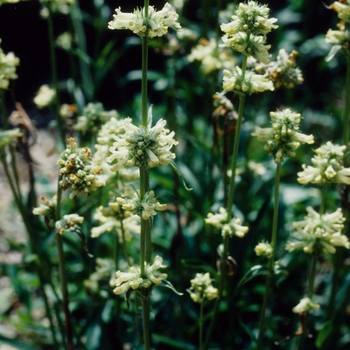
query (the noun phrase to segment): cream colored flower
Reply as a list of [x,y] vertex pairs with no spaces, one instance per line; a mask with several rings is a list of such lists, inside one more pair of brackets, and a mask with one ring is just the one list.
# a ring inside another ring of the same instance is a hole
[[41,108],[51,105],[54,100],[56,96],[55,90],[51,89],[47,84],[45,84],[40,87],[38,92],[35,98],[34,99],[34,103],[38,106],[36,107]]
[[343,161],[344,153],[346,149],[346,145],[335,145],[329,141],[324,145],[323,145],[315,151],[316,155],[311,160],[314,166],[310,166],[302,165],[303,171],[298,173],[298,182],[302,184],[313,183],[321,184],[326,183],[339,183],[350,184],[350,168],[344,168]]
[[108,29],[128,29],[141,37],[147,36],[150,38],[163,36],[167,33],[168,27],[181,28],[180,24],[177,21],[178,17],[177,13],[173,11],[170,4],[166,3],[161,11],[156,11],[153,6],[149,6],[148,10],[148,14],[146,17],[145,9],[135,9],[133,13],[125,13],[121,12],[120,7],[115,10],[117,12],[113,16],[113,20],[108,23]]
[[271,244],[267,242],[260,242],[254,249],[257,256],[264,256],[268,258],[272,257],[273,250]]
[[24,136],[19,128],[13,128],[15,129],[7,130],[0,130],[0,148],[8,145],[16,141],[18,138]]
[[116,271],[116,279],[112,283],[115,287],[113,293],[118,295],[128,291],[130,288],[134,290],[144,288],[148,288],[154,285],[159,285],[167,278],[167,274],[163,273],[157,270],[167,267],[163,264],[163,260],[160,256],[156,256],[152,265],[145,263],[145,276],[141,276],[141,271],[139,266],[133,266],[129,268],[129,272]]
[[170,151],[173,146],[179,144],[174,138],[175,133],[165,129],[166,121],[162,119],[158,120],[155,126],[151,127],[138,127],[134,125],[129,118],[124,120],[125,134],[120,134],[115,136],[115,141],[112,147],[109,149],[111,154],[107,159],[108,163],[112,163],[111,168],[112,171],[118,171],[124,167],[141,166],[149,167],[150,168],[159,165],[167,165],[175,158],[175,154]]
[[208,213],[207,217],[205,220],[206,223],[213,226],[221,231],[222,236],[228,236],[232,237],[234,235],[241,238],[248,232],[249,228],[245,226],[242,226],[242,222],[240,218],[233,218],[227,223],[227,212],[225,208],[220,208],[217,214]]
[[298,133],[301,117],[300,113],[296,113],[289,109],[285,109],[281,111],[270,112],[272,127],[270,128],[261,128],[257,126],[251,136],[256,136],[259,142],[266,142],[265,150],[274,157],[275,162],[278,164],[286,157],[291,157],[295,156],[295,149],[299,147],[300,143],[306,143],[311,144],[315,141],[312,135],[306,135],[299,132]]
[[295,306],[292,311],[299,314],[311,311],[315,309],[319,309],[320,307],[320,305],[313,302],[310,298],[306,297],[302,299],[301,299],[298,305]]
[[70,214],[68,215],[64,215],[63,218],[55,223],[56,232],[62,235],[66,232],[80,232],[81,230],[80,225],[84,222],[84,218],[76,214]]
[[320,215],[313,208],[309,207],[307,209],[308,214],[304,220],[292,223],[292,227],[297,230],[292,233],[292,234],[286,245],[286,250],[291,251],[301,249],[306,253],[311,254],[315,252],[319,254],[322,253],[329,253],[334,254],[337,246],[342,246],[348,249],[350,248],[350,244],[348,238],[344,235],[341,234],[344,227],[345,219],[340,208],[333,213]]
[[[20,63],[19,58],[16,57],[13,52],[9,52],[6,55],[0,47],[0,89],[7,89],[9,85],[9,81],[12,80],[17,79],[18,77],[16,73],[16,68],[19,64]],[[1,40],[0,38],[0,42],[1,44]]]
[[212,280],[208,272],[204,274],[200,273],[196,274],[195,278],[190,281],[191,287],[187,290],[189,293],[192,300],[197,303],[201,303],[215,299],[218,295],[218,289],[212,286]]

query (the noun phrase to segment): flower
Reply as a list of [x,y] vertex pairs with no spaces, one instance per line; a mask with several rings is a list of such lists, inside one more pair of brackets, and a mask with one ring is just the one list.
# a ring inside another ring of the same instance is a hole
[[20,1],[21,0],[0,0],[0,6],[7,3],[16,3]]
[[128,210],[142,218],[144,220],[148,220],[157,214],[157,211],[162,211],[166,210],[167,206],[166,204],[160,204],[155,196],[154,191],[150,191],[145,193],[144,197],[140,199],[139,192],[134,192],[131,196],[129,192],[123,197],[117,197],[116,201],[121,205],[124,210]]
[[218,289],[212,286],[212,280],[208,272],[204,274],[200,273],[196,274],[195,278],[190,281],[191,287],[187,290],[189,293],[192,300],[197,303],[202,303],[206,301],[210,301],[214,299],[218,296]]
[[92,153],[88,147],[78,148],[73,138],[69,138],[66,150],[62,152],[61,157],[57,163],[59,165],[60,177],[59,185],[64,190],[69,189],[72,191],[69,198],[73,198],[77,195],[83,194],[82,195],[86,196],[97,189],[97,188],[105,185],[105,184],[100,175],[102,171],[100,167],[92,162]]
[[73,130],[79,130],[85,133],[88,131],[94,133],[98,131],[101,127],[104,124],[112,118],[112,117],[117,118],[118,114],[116,110],[112,110],[108,112],[103,110],[103,105],[100,103],[89,103],[83,110],[83,115],[78,117],[77,124],[73,126]]
[[266,64],[269,63],[269,56],[268,51],[271,45],[265,45],[266,39],[266,34],[277,27],[274,23],[278,20],[274,18],[268,18],[269,12],[269,8],[265,5],[261,5],[254,1],[247,1],[247,3],[240,3],[237,8],[234,15],[231,17],[232,21],[231,22],[222,24],[220,28],[225,33],[222,39],[224,43],[223,46],[230,47],[236,51],[240,52],[247,56],[251,56],[261,62]]
[[155,285],[159,285],[167,278],[167,274],[163,273],[157,270],[167,267],[163,263],[163,258],[159,256],[156,256],[152,265],[145,263],[145,275],[141,277],[141,271],[139,266],[135,266],[129,267],[129,272],[116,271],[116,279],[112,283],[113,286],[115,286],[113,293],[118,295],[128,291],[130,288],[134,290],[144,288],[149,288]]
[[140,226],[139,217],[133,214],[129,211],[124,210],[121,205],[117,202],[111,202],[108,207],[104,207],[100,206],[96,211],[94,215],[94,219],[98,221],[101,225],[97,227],[93,227],[91,230],[91,237],[94,238],[99,237],[102,233],[107,232],[116,232],[120,241],[124,239],[128,241],[131,239],[131,232],[140,233]]
[[241,68],[237,66],[232,72],[228,70],[223,71],[224,76],[223,79],[223,89],[226,91],[239,91],[250,94],[257,92],[262,92],[266,90],[270,90],[273,91],[274,89],[273,83],[268,79],[267,75],[256,74],[250,71],[246,71],[244,77],[243,77]]
[[320,305],[313,302],[310,298],[306,297],[300,300],[300,302],[291,310],[295,313],[299,313],[299,314],[311,311],[314,309],[319,309],[320,307]]
[[56,94],[55,90],[51,89],[48,85],[45,84],[40,87],[38,92],[35,98],[34,97],[34,102],[37,106],[38,108],[42,108],[47,106],[51,104],[56,96]]
[[300,143],[306,143],[311,144],[315,141],[312,135],[306,135],[299,132],[298,133],[301,117],[300,113],[296,113],[289,109],[285,109],[281,111],[270,112],[270,115],[272,124],[272,128],[261,128],[256,126],[252,135],[257,137],[258,141],[267,142],[264,148],[269,154],[273,156],[276,163],[280,163],[285,157],[291,157],[295,156],[295,149],[299,147]]
[[311,160],[314,166],[310,166],[302,165],[303,171],[298,173],[298,181],[300,184],[315,183],[339,183],[350,184],[350,168],[344,168],[343,161],[344,153],[346,149],[345,145],[342,146],[334,144],[329,141],[326,144],[315,150],[316,155]]
[[[9,85],[9,80],[13,80],[18,78],[18,77],[16,73],[16,68],[19,64],[20,63],[19,58],[16,57],[13,52],[9,52],[6,55],[0,47],[0,89],[7,89]],[[0,0],[0,4],[1,6],[1,2]],[[1,40],[0,38],[0,42],[1,44]]]
[[181,28],[180,24],[177,21],[178,17],[177,13],[173,11],[170,4],[166,3],[161,11],[156,11],[153,6],[149,6],[147,16],[145,9],[135,9],[133,13],[125,13],[121,12],[120,7],[115,10],[117,12],[113,16],[113,20],[108,23],[108,29],[128,29],[141,37],[146,36],[150,38],[163,36],[167,33],[168,27]]
[[80,225],[84,222],[84,218],[76,214],[71,214],[67,215],[64,215],[63,218],[55,223],[56,232],[61,235],[65,233],[66,232],[80,232],[81,230]]
[[225,208],[220,208],[217,214],[208,213],[207,217],[205,220],[206,223],[213,226],[221,231],[222,236],[228,236],[232,237],[234,235],[239,237],[243,237],[248,232],[249,228],[245,226],[242,226],[242,222],[240,218],[233,218],[227,223],[227,212]]
[[68,32],[64,32],[56,38],[56,45],[61,48],[68,51],[71,49],[72,49],[72,45],[76,40],[76,38],[72,36],[72,34]]
[[0,147],[3,147],[10,144],[18,139],[18,138],[24,136],[19,128],[13,128],[15,129],[7,130],[0,130]]
[[276,61],[270,63],[267,67],[267,71],[269,78],[273,81],[275,88],[279,88],[283,86],[287,88],[293,88],[303,82],[303,77],[301,71],[296,64],[296,59],[297,52],[295,51],[288,55],[284,49],[281,49],[278,54]]
[[[175,154],[170,151],[173,145],[177,145],[179,143],[173,138],[175,133],[165,129],[166,121],[162,119],[158,120],[155,126],[151,127],[150,126],[144,127],[142,126],[138,127],[132,124],[131,119],[127,117],[124,121],[125,134],[115,135],[115,142],[110,148],[111,155],[106,159],[110,163],[114,163],[110,166],[112,171],[117,171],[124,167],[140,166],[150,167],[154,167],[158,165],[167,165],[175,158]],[[151,114],[151,108],[149,112]]]
[[234,59],[230,51],[219,49],[216,40],[212,39],[208,40],[202,38],[197,46],[192,49],[190,54],[188,57],[188,61],[191,62],[196,61],[194,60],[200,61],[203,73],[208,74],[211,72],[223,69],[234,69]]
[[350,23],[350,2],[347,0],[344,0],[340,1],[336,1],[332,4],[330,6],[332,9],[338,13],[338,17],[342,20],[347,23]]
[[257,256],[264,256],[268,258],[271,258],[273,253],[273,250],[271,244],[267,242],[260,242],[254,249]]
[[288,240],[285,248],[289,251],[293,251],[301,248],[306,253],[312,254],[313,253],[318,254],[322,252],[334,254],[336,250],[335,247],[342,246],[348,249],[350,248],[350,244],[348,238],[344,235],[340,234],[344,227],[345,219],[340,208],[337,209],[334,213],[321,215],[312,208],[307,206],[307,211],[308,213],[304,220],[292,223],[292,227],[297,230],[291,234],[290,240]]

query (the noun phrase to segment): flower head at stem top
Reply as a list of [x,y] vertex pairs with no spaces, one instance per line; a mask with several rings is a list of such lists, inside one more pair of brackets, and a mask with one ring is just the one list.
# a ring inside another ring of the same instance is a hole
[[273,255],[273,249],[270,243],[264,241],[259,243],[258,243],[254,250],[257,256],[264,256],[268,258],[269,260]]
[[86,196],[97,189],[97,188],[105,185],[104,181],[101,177],[101,168],[92,162],[92,154],[89,148],[86,147],[82,148],[78,148],[73,138],[69,138],[67,149],[62,152],[61,157],[58,161],[60,176],[61,180],[59,182],[60,187],[64,190],[69,189],[71,190],[70,198],[73,198],[77,195],[83,194],[82,195]]
[[301,118],[301,114],[293,112],[289,109],[285,109],[281,111],[271,112],[270,115],[272,124],[272,128],[261,128],[256,126],[252,136],[256,136],[259,142],[266,142],[265,149],[269,154],[273,156],[276,163],[280,163],[286,157],[291,157],[295,156],[295,149],[299,147],[300,143],[305,143],[310,144],[314,143],[314,139],[312,135],[306,135],[298,131]]
[[192,300],[197,303],[201,303],[215,299],[218,295],[219,292],[217,288],[213,287],[212,282],[212,278],[211,280],[210,276],[208,272],[206,273],[197,273],[194,279],[190,280],[191,287],[187,290]]
[[223,237],[230,236],[228,237],[236,236],[241,238],[249,231],[248,227],[242,225],[242,222],[240,218],[232,218],[229,223],[227,221],[228,215],[227,217],[227,212],[225,208],[220,208],[219,213],[215,214],[209,213],[204,221],[208,224],[211,225],[220,230]]
[[170,151],[173,146],[179,144],[174,138],[175,133],[165,128],[166,122],[165,120],[161,119],[152,127],[149,126],[145,127],[142,126],[138,127],[132,124],[131,120],[127,118],[124,125],[126,131],[125,134],[116,135],[114,144],[110,148],[111,155],[107,159],[108,163],[112,163],[111,168],[112,171],[117,171],[124,167],[141,166],[148,168],[154,167],[158,165],[167,165],[175,158],[175,154]]
[[304,220],[296,222],[293,222],[292,227],[297,230],[292,234],[286,245],[286,250],[291,251],[302,249],[305,253],[314,254],[329,253],[334,254],[337,246],[342,246],[348,249],[350,248],[350,244],[348,238],[344,235],[340,234],[344,227],[345,219],[340,208],[333,213],[321,215],[312,208],[310,206],[306,209],[308,213]]
[[157,12],[153,6],[148,6],[148,16],[146,16],[144,8],[140,9],[135,9],[133,13],[125,13],[121,12],[120,7],[115,10],[117,12],[113,16],[113,20],[108,23],[108,29],[128,29],[141,37],[145,37],[146,36],[150,38],[164,36],[167,32],[169,27],[181,28],[180,24],[177,22],[178,16],[169,3],[166,3],[162,10],[158,11]]
[[346,149],[345,145],[340,146],[332,143],[330,141],[315,150],[316,155],[311,160],[314,166],[310,166],[302,165],[304,171],[298,172],[298,181],[300,184],[315,183],[319,184],[334,183],[339,183],[350,184],[350,168],[344,168],[343,163],[344,153]]
[[252,56],[263,63],[267,64],[269,60],[268,50],[271,45],[265,45],[266,39],[266,34],[279,26],[273,24],[278,20],[274,18],[269,18],[269,8],[265,5],[261,5],[254,1],[249,0],[245,3],[240,3],[237,8],[234,15],[231,17],[232,21],[221,25],[221,29],[225,34],[223,37],[224,46],[230,47],[236,51],[240,52],[247,56]]
[[111,284],[115,287],[113,293],[118,295],[128,291],[130,289],[135,290],[145,288],[149,288],[155,285],[159,285],[167,278],[167,274],[159,272],[159,269],[167,267],[163,263],[163,258],[159,256],[156,256],[152,265],[145,263],[145,275],[141,277],[141,271],[139,266],[133,266],[129,267],[129,272],[116,271],[116,278]]

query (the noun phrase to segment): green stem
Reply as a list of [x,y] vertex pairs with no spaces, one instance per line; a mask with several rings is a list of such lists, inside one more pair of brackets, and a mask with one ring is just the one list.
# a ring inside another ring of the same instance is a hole
[[[66,332],[67,346],[68,350],[74,350],[73,337],[73,329],[70,311],[69,308],[69,296],[67,283],[67,279],[65,257],[63,245],[63,239],[62,234],[56,233],[56,238],[58,253],[59,268],[60,280],[62,294],[63,312],[64,310]],[[58,184],[57,196],[56,217],[56,221],[60,220],[61,214],[61,208],[62,190]]]
[[[316,273],[316,267],[318,259],[318,255],[313,255],[312,263],[309,278],[308,289],[307,293],[307,297],[311,300],[312,300],[314,289],[314,285]],[[298,346],[298,350],[303,350],[304,348],[304,343],[306,335],[305,331],[307,330],[303,329],[303,333],[301,334],[300,339]],[[305,314],[305,320],[304,322],[306,323],[307,314],[306,316]]]
[[142,301],[142,305],[143,323],[143,334],[144,350],[150,350],[150,329],[149,325],[150,305],[150,298],[148,294]]
[[[239,98],[239,102],[238,117],[236,127],[235,137],[234,142],[233,155],[232,159],[231,172],[230,184],[229,195],[227,203],[227,222],[231,221],[232,215],[232,207],[234,198],[235,182],[235,175],[237,167],[238,154],[240,137],[241,128],[243,120],[243,115],[245,100],[245,95],[240,93]],[[247,61],[247,56],[244,55],[242,65],[242,76],[244,77],[246,69]]]
[[47,7],[48,11],[48,26],[49,44],[50,54],[51,72],[52,82],[53,88],[56,94],[55,101],[54,100],[55,106],[55,116],[57,124],[58,129],[60,134],[61,141],[64,146],[66,145],[66,141],[64,121],[59,112],[60,107],[59,90],[58,85],[57,70],[57,66],[55,48],[55,42],[53,25],[52,12],[52,8],[50,2],[49,2]]
[[275,181],[274,196],[274,203],[273,222],[271,240],[272,253],[267,264],[268,268],[265,284],[265,289],[260,317],[259,326],[258,344],[257,347],[258,350],[262,349],[263,341],[264,327],[266,314],[266,310],[269,296],[270,293],[272,277],[274,273],[274,267],[275,255],[277,240],[278,217],[279,203],[279,192],[281,164],[278,162],[276,169]]
[[199,327],[199,350],[204,350],[203,343],[203,318],[204,302],[201,302],[200,305],[200,310]]
[[322,215],[323,215],[325,211],[326,195],[326,189],[327,185],[325,184],[323,184],[321,191],[321,202],[319,210],[319,214]]

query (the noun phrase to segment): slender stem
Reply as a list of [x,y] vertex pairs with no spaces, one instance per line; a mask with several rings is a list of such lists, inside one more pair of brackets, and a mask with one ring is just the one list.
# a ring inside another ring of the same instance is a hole
[[[64,249],[63,246],[63,239],[62,234],[56,233],[56,239],[58,251],[59,270],[62,295],[63,311],[64,311],[67,343],[68,350],[74,350],[73,337],[73,329],[70,311],[69,308],[69,296],[67,284],[67,279]],[[56,221],[60,219],[61,215],[61,208],[62,190],[58,184],[57,198],[56,215]]]
[[321,194],[321,202],[319,210],[319,214],[322,215],[323,215],[325,211],[326,195],[326,189],[327,185],[325,184],[322,185]]
[[149,325],[150,305],[150,298],[148,294],[142,301],[143,324],[143,334],[144,350],[150,350],[150,329]]
[[[312,263],[310,272],[308,286],[307,297],[311,300],[312,300],[314,289],[314,284],[316,273],[316,268],[318,259],[318,255],[316,254],[314,255],[313,256]],[[304,343],[306,335],[305,331],[304,329],[302,334],[301,334],[298,346],[298,350],[303,350],[304,348]],[[307,315],[305,315],[305,323],[306,321]]]
[[204,349],[203,344],[203,318],[204,302],[201,302],[200,305],[200,309],[199,326],[199,349],[202,350]]
[[273,221],[271,241],[272,253],[267,264],[268,268],[265,284],[265,289],[260,317],[259,326],[258,344],[257,347],[258,350],[262,349],[263,341],[264,327],[266,314],[266,310],[269,296],[271,287],[271,282],[274,271],[274,267],[275,255],[277,240],[278,217],[279,203],[279,193],[280,175],[281,165],[282,164],[278,163],[276,169],[275,181],[274,196],[274,204]]
[[[235,135],[234,144],[232,161],[231,170],[231,174],[229,194],[227,205],[227,221],[230,222],[232,215],[232,207],[234,198],[235,182],[235,176],[237,165],[239,145],[241,128],[243,119],[243,115],[245,100],[245,95],[240,93],[239,98],[239,103],[238,116]],[[247,56],[243,55],[242,72],[242,76],[244,77],[246,69],[247,60]]]

